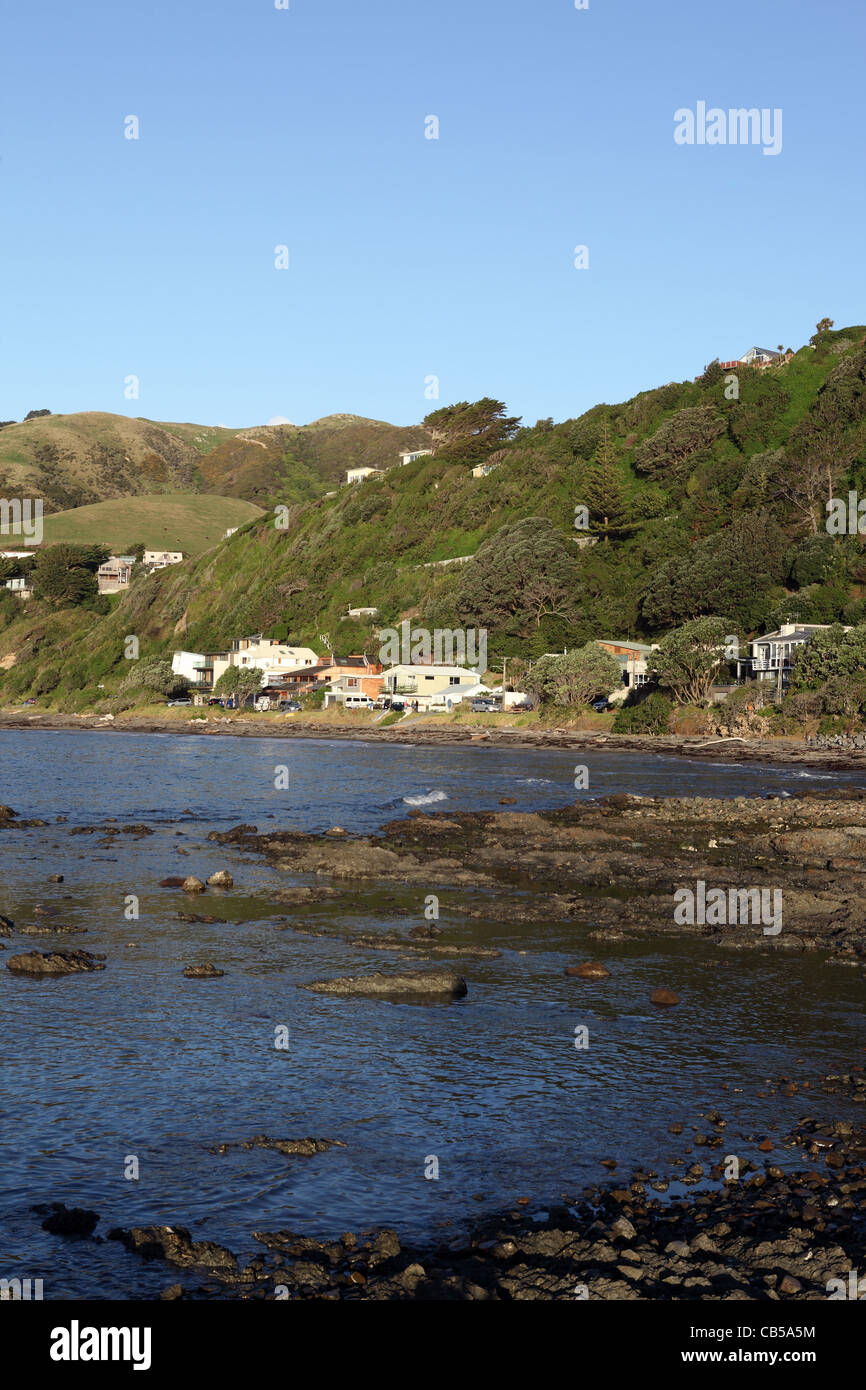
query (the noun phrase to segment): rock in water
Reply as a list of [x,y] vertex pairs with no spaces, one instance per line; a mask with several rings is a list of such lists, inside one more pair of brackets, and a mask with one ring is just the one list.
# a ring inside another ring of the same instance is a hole
[[13,956],[6,963],[9,970],[13,972],[37,975],[59,975],[104,970],[104,956],[81,950],[69,950],[43,953],[36,951]]
[[681,997],[674,992],[665,988],[653,990],[650,999],[651,1003],[657,1006],[666,1007],[677,1005],[681,1002]]
[[219,870],[209,876],[206,881],[208,886],[231,888],[234,882],[232,874],[226,870]]
[[223,970],[217,968],[211,963],[207,963],[197,966],[188,966],[184,969],[183,974],[186,978],[195,979],[209,979],[223,977],[225,973]]
[[182,887],[184,892],[193,893],[201,893],[205,891],[205,885],[203,881],[194,876],[190,875],[182,881]]
[[464,997],[468,993],[465,978],[451,970],[430,971],[407,971],[391,974],[380,972],[359,976],[349,976],[315,981],[302,987],[319,993],[332,994],[345,997],[362,996],[402,996],[458,998]]
[[587,961],[577,966],[566,967],[564,974],[584,979],[591,980],[608,978],[611,974],[604,965],[597,961]]

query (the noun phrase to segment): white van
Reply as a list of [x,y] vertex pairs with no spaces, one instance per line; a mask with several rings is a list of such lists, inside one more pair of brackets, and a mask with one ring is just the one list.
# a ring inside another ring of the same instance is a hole
[[372,699],[367,695],[346,695],[343,701],[344,707],[348,709],[371,709],[373,705]]

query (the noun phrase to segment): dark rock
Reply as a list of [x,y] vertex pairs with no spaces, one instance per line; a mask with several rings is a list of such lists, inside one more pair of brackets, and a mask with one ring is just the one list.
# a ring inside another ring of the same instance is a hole
[[454,971],[440,969],[431,971],[406,971],[390,974],[379,972],[358,976],[347,976],[315,981],[301,987],[315,992],[346,997],[393,997],[404,996],[462,998],[468,993],[465,979]]
[[224,977],[225,972],[217,968],[211,963],[203,963],[205,964],[187,966],[183,971],[184,977],[191,979],[212,979]]
[[40,976],[51,975],[64,975],[102,970],[106,968],[101,962],[105,960],[105,956],[80,950],[46,952],[31,952],[12,956],[6,963],[8,969],[13,972]]

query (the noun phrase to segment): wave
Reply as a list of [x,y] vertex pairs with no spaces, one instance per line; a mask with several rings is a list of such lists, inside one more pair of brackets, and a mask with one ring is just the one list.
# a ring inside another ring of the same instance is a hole
[[522,784],[532,784],[555,785],[554,779],[539,777],[528,777],[526,778],[518,778],[517,781]]
[[448,794],[442,790],[437,789],[411,796],[406,796],[402,798],[404,804],[412,806],[418,806],[430,804],[448,799]]

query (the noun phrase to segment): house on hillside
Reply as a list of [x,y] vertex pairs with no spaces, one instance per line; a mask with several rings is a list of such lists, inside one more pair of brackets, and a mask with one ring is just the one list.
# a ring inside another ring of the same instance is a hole
[[375,476],[380,477],[384,476],[384,470],[367,467],[360,467],[347,470],[346,477],[346,484],[352,484],[359,483],[371,476]]
[[370,671],[359,670],[354,674],[344,674],[334,677],[328,684],[323,704],[326,708],[332,703],[343,704],[355,698],[365,696],[374,702],[382,692],[384,678],[381,671],[377,674]]
[[357,608],[349,608],[343,618],[362,619],[366,617],[374,618],[379,612],[378,607],[359,607]]
[[401,698],[408,702],[417,700],[420,708],[428,709],[432,706],[447,709],[451,709],[465,698],[474,696],[480,690],[486,690],[477,671],[463,667],[408,664],[398,664],[384,672],[383,694]]
[[218,656],[225,657],[225,654],[215,654],[175,651],[172,656],[172,671],[186,679],[189,683],[191,688],[203,691],[211,690],[214,683],[214,663]]
[[232,640],[227,654],[214,656],[213,669],[214,682],[218,680],[225,670],[233,666],[244,668],[256,667],[262,670],[262,684],[266,685],[280,682],[285,677],[310,670],[318,665],[319,657],[312,649],[300,647],[290,647],[274,639],[265,638],[259,634],[254,637]]
[[182,562],[184,557],[182,552],[160,551],[146,549],[143,554],[142,564],[151,569],[161,568]]
[[788,362],[794,356],[790,349],[783,353],[776,350],[760,348],[754,345],[739,359],[720,361],[719,366],[725,371],[734,370],[741,366],[746,365],[764,368],[782,361]]
[[[749,657],[739,659],[737,663],[737,681],[752,680],[771,680],[778,683],[781,674],[782,689],[786,689],[790,679],[790,674],[799,650],[809,642],[816,632],[826,631],[830,625],[824,624],[808,624],[794,622],[783,624],[778,630],[751,640]],[[844,631],[851,631],[850,627],[844,627]]]
[[124,591],[128,588],[130,581],[133,567],[136,561],[134,556],[112,556],[97,569],[97,577],[98,593],[103,594],[112,594]]
[[648,659],[657,648],[658,644],[651,645],[629,640],[605,639],[598,639],[598,644],[611,654],[620,665],[622,674],[622,686],[626,691],[644,686],[650,683],[652,677]]
[[471,471],[472,477],[477,478],[482,478],[488,476],[499,465],[494,463],[483,463],[474,467]]
[[405,466],[413,462],[418,458],[423,456],[432,455],[433,451],[431,448],[422,448],[412,451],[402,452],[400,455],[400,465]]
[[17,597],[23,600],[31,598],[33,594],[32,578],[28,575],[10,578],[6,581],[4,587],[9,590]]

